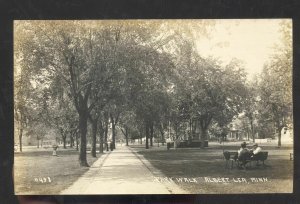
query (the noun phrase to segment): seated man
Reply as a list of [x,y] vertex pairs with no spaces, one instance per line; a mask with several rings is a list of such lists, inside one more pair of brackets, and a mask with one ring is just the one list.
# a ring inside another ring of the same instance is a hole
[[239,162],[238,164],[245,167],[246,164],[248,159],[250,158],[250,154],[251,155],[249,150],[248,149],[247,147],[246,149],[246,142],[244,142],[241,144],[241,148],[238,151],[238,158],[237,158]]
[[257,145],[259,144],[255,143],[253,146],[253,147],[252,151],[253,155],[257,155],[258,153],[262,151],[262,148]]
[[[258,153],[262,151],[262,148],[257,145],[259,144],[256,143],[253,145],[253,149],[251,151],[251,155],[252,153],[251,158],[254,160],[256,160],[256,155],[257,157]],[[257,160],[257,164],[258,166],[258,162]]]
[[246,148],[246,144],[247,146],[246,142],[243,142],[241,145],[241,147],[238,151],[238,157],[239,157],[246,152],[249,152],[248,148]]

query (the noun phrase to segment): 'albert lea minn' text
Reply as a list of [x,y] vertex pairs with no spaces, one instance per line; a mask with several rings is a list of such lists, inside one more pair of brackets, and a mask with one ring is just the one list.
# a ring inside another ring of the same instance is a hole
[[186,183],[199,183],[203,182],[210,183],[251,183],[266,182],[270,182],[267,177],[257,178],[237,178],[219,177],[205,177],[191,178],[177,177],[179,178],[169,177],[154,177],[154,181],[157,182],[167,182]]

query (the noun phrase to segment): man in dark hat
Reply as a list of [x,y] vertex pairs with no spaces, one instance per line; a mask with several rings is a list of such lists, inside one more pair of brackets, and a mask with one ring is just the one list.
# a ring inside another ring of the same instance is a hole
[[238,151],[238,156],[240,156],[242,154],[246,152],[250,152],[249,151],[247,147],[246,148],[247,144],[248,143],[245,142],[241,143],[241,147]]
[[241,147],[238,151],[238,163],[240,167],[244,167],[244,169],[247,162],[250,158],[251,154],[250,156],[250,152],[248,148],[246,147],[247,143],[245,142],[244,141],[241,145]]

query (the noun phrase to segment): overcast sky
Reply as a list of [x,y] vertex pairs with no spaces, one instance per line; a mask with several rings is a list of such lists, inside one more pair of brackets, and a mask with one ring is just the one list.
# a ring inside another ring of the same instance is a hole
[[281,35],[279,31],[280,26],[279,25],[282,20],[276,19],[250,20],[216,20],[215,30],[211,32],[210,39],[202,39],[198,41],[198,50],[202,56],[210,56],[218,57],[225,62],[229,62],[233,58],[237,58],[244,61],[245,68],[248,73],[250,78],[255,74],[260,73],[265,62],[266,63],[274,50],[274,43],[280,44]]

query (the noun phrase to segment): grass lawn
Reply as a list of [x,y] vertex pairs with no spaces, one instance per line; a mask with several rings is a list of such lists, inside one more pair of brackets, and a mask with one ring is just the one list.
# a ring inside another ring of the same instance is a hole
[[[79,152],[73,149],[67,149],[65,150],[60,148],[58,151],[58,157],[52,156],[52,152],[51,149],[46,149],[41,148],[31,151],[25,151],[21,153],[16,153],[14,159],[14,171],[15,189],[15,193],[20,195],[25,194],[57,194],[61,191],[68,187],[75,181],[85,172],[90,168],[86,167],[80,167],[79,165],[78,156]],[[94,158],[89,154],[87,154],[87,159],[89,164],[92,165],[98,158]]]
[[[273,147],[263,148],[264,150],[269,152],[268,160],[265,162],[267,166],[256,166],[254,161],[252,167],[246,170],[240,170],[235,167],[231,170],[225,169],[225,161],[222,157],[222,148],[192,149],[172,149],[167,152],[166,147],[154,148],[148,150],[144,150],[144,146],[134,146],[135,149],[156,168],[160,170],[163,174],[184,189],[193,194],[200,193],[280,193],[291,193],[293,188],[293,161],[289,161],[289,153],[292,152],[292,148],[286,148],[278,149]],[[190,182],[186,180],[186,182],[178,181],[177,178],[186,178],[197,182]],[[223,182],[216,182],[218,178],[229,178]],[[225,147],[229,150],[237,150],[239,147]],[[251,181],[251,178],[265,178],[268,180],[255,180]],[[160,182],[170,182],[161,178]]]

